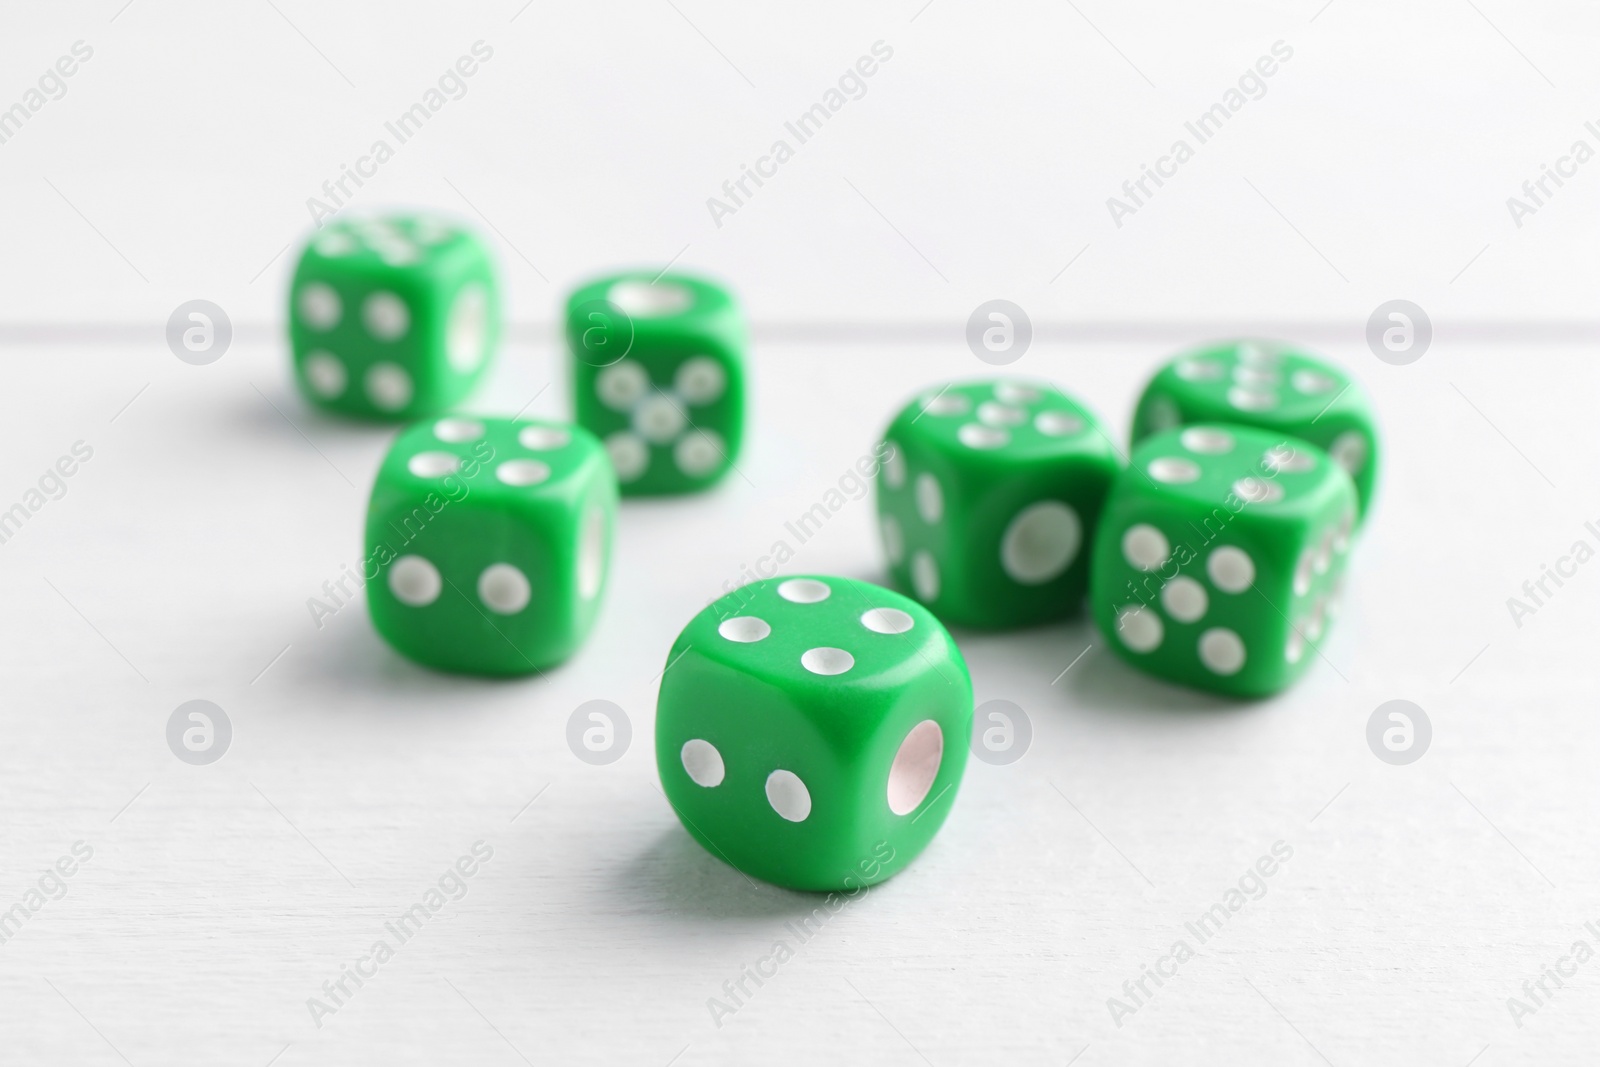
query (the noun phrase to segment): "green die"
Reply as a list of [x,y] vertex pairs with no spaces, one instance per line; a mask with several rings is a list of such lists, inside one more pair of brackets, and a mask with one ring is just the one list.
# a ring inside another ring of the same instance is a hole
[[1236,696],[1260,696],[1286,688],[1307,668],[1335,612],[1358,507],[1352,480],[1321,449],[1286,435],[1235,425],[1208,424],[1160,433],[1141,441],[1107,499],[1093,553],[1092,614],[1107,643],[1126,661],[1152,674],[1190,686]]
[[375,629],[398,651],[417,662],[443,670],[488,675],[521,675],[562,662],[579,647],[596,620],[608,568],[617,501],[615,480],[600,444],[587,431],[560,423],[452,417],[415,424],[400,435],[382,462],[371,496],[366,529],[367,600]]
[[1354,480],[1364,518],[1375,491],[1379,461],[1379,446],[1375,415],[1362,389],[1339,368],[1289,347],[1268,342],[1242,341],[1199,349],[1179,357],[1162,367],[1147,385],[1137,405],[1133,429],[1134,444],[1152,434],[1194,423],[1237,423],[1289,435],[1314,444],[1328,453]]
[[572,360],[575,420],[603,441],[625,495],[653,495],[689,492],[709,487],[735,465],[742,441],[745,415],[744,324],[738,305],[726,290],[702,279],[675,273],[634,272],[611,276],[587,284],[570,295],[566,310],[566,333]]
[[399,216],[334,222],[320,231],[303,250],[291,284],[289,318],[295,374],[304,396],[317,406],[349,415],[388,419],[410,419],[443,413],[465,398],[483,377],[499,337],[500,305],[492,262],[484,244],[464,230],[431,217]]
[[817,576],[757,581],[714,602],[689,622],[673,646],[659,693],[656,724],[657,764],[665,795],[688,831],[712,853],[747,874],[790,888],[812,890],[852,889],[886,879],[909,863],[929,842],[948,814],[964,770],[973,724],[973,696],[967,668],[953,641],[933,615],[913,601],[876,586],[843,578]]
[[878,481],[879,525],[893,581],[951,623],[986,628],[1021,626],[1063,617],[1079,608],[1088,585],[1088,550],[1104,499],[1120,465],[1109,437],[1087,409],[1048,384],[1003,380],[950,385],[917,398],[897,415],[885,434],[885,459]]

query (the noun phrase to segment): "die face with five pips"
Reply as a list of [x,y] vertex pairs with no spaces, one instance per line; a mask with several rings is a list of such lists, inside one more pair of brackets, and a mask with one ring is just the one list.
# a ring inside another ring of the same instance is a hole
[[1149,436],[1136,447],[1106,504],[1094,553],[1090,610],[1103,637],[1120,657],[1144,671],[1186,685],[1232,696],[1261,696],[1286,688],[1314,660],[1336,608],[1359,505],[1350,476],[1319,448],[1287,435],[1237,425],[1201,424]]
[[851,889],[885,879],[907,865],[933,837],[951,808],[965,766],[972,727],[972,688],[966,665],[950,636],[927,609],[903,596],[867,583],[825,575],[761,580],[721,598],[691,620],[672,647],[662,679],[656,719],[657,764],[664,792],[689,833],[714,855],[749,875],[790,888],[813,890]]
[[450,672],[519,676],[566,660],[581,644],[597,618],[608,569],[618,499],[614,476],[599,443],[582,428],[554,422],[449,416],[416,424],[400,434],[381,465],[369,504],[366,534],[369,609],[376,629],[397,651],[422,664]]
[[1107,490],[1120,467],[1116,452],[1098,420],[1086,408],[1046,383],[1004,380],[956,384],[926,391],[899,413],[885,434],[885,458],[877,485],[880,532],[894,584],[913,595],[949,623],[982,628],[1024,626],[1060,618],[1079,610],[1088,585],[1089,549]]
[[675,494],[706,489],[724,476],[736,462],[743,440],[745,412],[745,330],[741,312],[727,290],[702,279],[679,273],[633,272],[601,278],[574,291],[565,308],[575,419],[603,442],[625,495]]
[[1178,357],[1161,368],[1145,388],[1136,409],[1132,439],[1136,444],[1148,435],[1195,423],[1235,423],[1289,435],[1319,447],[1350,475],[1358,492],[1362,518],[1370,506],[1377,482],[1379,447],[1375,415],[1363,390],[1338,367],[1289,347],[1267,341],[1242,341],[1200,348]]
[[289,323],[296,378],[303,394],[316,406],[348,415],[386,419],[409,419],[443,413],[465,398],[483,377],[499,339],[500,303],[492,262],[483,243],[462,228],[431,217],[397,216],[332,222],[309,241],[300,258],[290,289]]

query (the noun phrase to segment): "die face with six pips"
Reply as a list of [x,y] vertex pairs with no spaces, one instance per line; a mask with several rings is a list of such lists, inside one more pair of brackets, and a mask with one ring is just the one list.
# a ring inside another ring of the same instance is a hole
[[831,890],[871,884],[898,872],[924,848],[948,814],[964,770],[972,728],[972,688],[965,663],[951,638],[933,615],[915,601],[866,583],[826,575],[758,581],[716,601],[691,620],[673,646],[661,683],[656,722],[657,762],[664,792],[688,831],[714,855],[752,876],[796,889]]
[[419,663],[447,671],[492,675],[522,675],[560,663],[579,647],[597,619],[608,570],[617,501],[615,479],[598,441],[579,427],[543,421],[451,417],[418,423],[400,435],[380,467],[369,505],[366,534],[367,567],[377,572],[366,588],[374,628],[398,651]]

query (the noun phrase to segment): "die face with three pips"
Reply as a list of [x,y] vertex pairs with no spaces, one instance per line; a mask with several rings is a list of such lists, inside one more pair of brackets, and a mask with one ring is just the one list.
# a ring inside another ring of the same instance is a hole
[[485,244],[463,229],[433,217],[400,216],[332,222],[309,241],[298,262],[290,289],[289,323],[295,375],[304,397],[319,407],[346,415],[385,419],[411,419],[443,413],[465,398],[483,377],[498,343],[501,304],[491,260]]
[[657,495],[698,491],[713,485],[735,465],[742,445],[745,416],[745,329],[741,312],[727,289],[687,274],[646,271],[612,275],[579,287],[567,301],[566,320],[575,420],[601,440],[613,464],[623,495]]
[[1061,618],[1079,610],[1088,584],[1089,550],[1104,498],[1120,466],[1115,449],[1093,413],[1052,386],[1037,382],[1002,380],[954,384],[926,391],[898,413],[885,434],[885,459],[877,484],[880,533],[894,584],[917,598],[948,623],[981,628],[1024,626]]
[[712,603],[685,626],[670,652],[661,685],[656,718],[657,763],[664,793],[686,828],[712,854],[751,876],[791,888],[813,890],[851,889],[887,878],[908,864],[930,840],[949,812],[964,770],[972,728],[972,688],[966,665],[950,636],[928,610],[908,598],[863,582],[826,575],[757,581]]
[[489,675],[519,675],[541,670],[567,659],[581,644],[597,619],[608,570],[618,498],[614,476],[599,443],[582,428],[548,421],[449,417],[419,423],[402,432],[381,464],[369,505],[366,532],[367,566],[378,574],[367,586],[368,607],[376,630],[393,648],[421,664],[448,671]]
[[1262,696],[1285,688],[1304,672],[1317,653],[1336,608],[1358,513],[1357,493],[1348,474],[1319,448],[1288,435],[1232,424],[1199,424],[1148,436],[1135,449],[1106,502],[1095,547],[1090,596],[1092,615],[1107,643],[1123,659],[1142,670],[1174,682],[1233,696]]

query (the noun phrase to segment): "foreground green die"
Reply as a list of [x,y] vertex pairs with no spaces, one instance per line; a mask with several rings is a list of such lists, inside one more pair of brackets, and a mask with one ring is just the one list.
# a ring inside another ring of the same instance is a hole
[[367,599],[375,628],[399,652],[423,664],[448,671],[494,675],[522,675],[563,661],[579,647],[596,619],[608,568],[617,500],[615,480],[601,446],[587,431],[560,423],[453,417],[415,424],[400,435],[381,464],[369,505],[366,534]]
[[912,593],[949,623],[986,628],[1028,625],[1062,617],[1078,609],[1088,584],[1088,551],[1106,493],[1120,466],[1109,437],[1088,410],[1048,384],[1013,381],[987,381],[952,385],[926,392],[899,413],[885,433],[885,460],[877,483],[880,531],[895,585]]
[[1162,367],[1147,385],[1137,405],[1133,429],[1134,444],[1154,433],[1193,423],[1228,422],[1257,427],[1306,440],[1327,452],[1354,479],[1363,518],[1375,492],[1379,460],[1379,447],[1375,415],[1362,389],[1339,368],[1290,347],[1263,341],[1240,341],[1199,349],[1180,356]]
[[566,333],[572,360],[575,420],[603,441],[625,495],[673,494],[703,489],[718,481],[736,463],[743,437],[745,413],[744,324],[737,304],[725,289],[687,274],[647,272],[618,274],[589,283],[571,294],[566,309]]
[[398,216],[333,222],[317,233],[303,250],[291,284],[289,322],[296,379],[308,400],[321,407],[349,415],[390,419],[411,419],[445,412],[467,396],[485,374],[499,337],[500,303],[492,263],[484,243],[462,229],[429,217]]
[[1234,425],[1207,424],[1159,433],[1139,443],[1107,500],[1094,550],[1090,598],[1095,621],[1113,651],[1139,668],[1175,682],[1230,695],[1258,697],[1286,687],[1307,669],[1335,611],[1357,511],[1356,493],[1348,475],[1320,449],[1286,435]]
[[848,579],[818,576],[758,581],[719,599],[691,620],[673,646],[661,684],[656,721],[657,764],[665,794],[685,826],[711,853],[752,876],[800,890],[852,889],[886,879],[909,863],[931,839],[949,813],[966,761],[974,711],[967,666],[947,632],[925,608],[886,589]]

